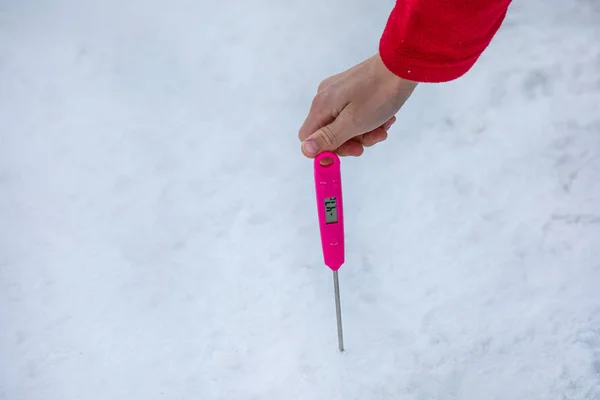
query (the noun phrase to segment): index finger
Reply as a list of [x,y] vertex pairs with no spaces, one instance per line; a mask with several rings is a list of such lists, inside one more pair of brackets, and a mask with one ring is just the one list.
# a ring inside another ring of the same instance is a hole
[[327,111],[326,103],[323,98],[324,98],[323,92],[319,92],[313,100],[307,116],[298,133],[298,138],[303,141],[319,129],[329,124],[335,120],[336,115],[328,110]]

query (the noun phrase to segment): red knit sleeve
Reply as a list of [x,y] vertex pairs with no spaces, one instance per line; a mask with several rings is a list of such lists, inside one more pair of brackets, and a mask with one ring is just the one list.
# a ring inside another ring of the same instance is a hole
[[380,41],[379,51],[384,64],[395,74],[405,79],[420,82],[446,82],[460,77],[470,69],[489,44],[503,22],[511,0],[398,0],[390,16]]

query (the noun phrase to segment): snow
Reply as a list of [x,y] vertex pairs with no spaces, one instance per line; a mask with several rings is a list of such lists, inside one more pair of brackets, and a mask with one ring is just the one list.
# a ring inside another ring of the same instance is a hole
[[594,0],[514,0],[506,23],[471,73],[450,84],[420,86],[401,112],[388,140],[355,159],[342,159],[348,255],[340,276],[346,352],[338,353],[331,274],[321,262],[311,162],[302,157],[296,135],[320,80],[372,55],[393,1],[271,1],[49,0],[44,2],[4,1],[0,5],[0,400],[146,400],[163,399],[268,400],[323,399],[600,400],[600,8]]

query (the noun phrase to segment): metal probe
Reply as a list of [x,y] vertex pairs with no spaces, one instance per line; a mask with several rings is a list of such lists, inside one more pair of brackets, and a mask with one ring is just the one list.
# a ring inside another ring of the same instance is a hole
[[338,270],[333,271],[333,277],[335,298],[336,314],[337,321],[338,343],[339,348],[340,352],[344,351],[342,322],[341,309],[340,293],[339,286]]

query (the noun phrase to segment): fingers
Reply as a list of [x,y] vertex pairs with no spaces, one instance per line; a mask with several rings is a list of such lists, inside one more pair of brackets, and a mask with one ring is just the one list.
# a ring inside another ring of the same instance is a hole
[[298,136],[301,141],[305,140],[317,130],[333,122],[346,105],[338,106],[336,103],[333,92],[329,90],[324,90],[317,93],[313,100],[308,114],[304,122],[299,131]]
[[313,134],[308,137],[302,144],[302,151],[305,156],[312,158],[321,152],[326,151],[334,151],[341,156],[352,156],[357,157],[363,154],[365,147],[370,147],[387,139],[388,135],[387,130],[396,122],[396,117],[394,116],[381,126],[364,134],[353,137],[356,133],[352,131],[349,125],[345,123],[347,117],[343,114],[339,114],[341,115],[331,123],[320,128]]
[[384,130],[384,128],[380,127],[361,136],[360,139],[360,143],[365,147],[371,147],[378,143],[379,143],[387,139],[388,135],[387,131]]
[[364,152],[364,146],[356,139],[358,138],[354,138],[344,143],[336,150],[336,154],[340,156],[345,157],[349,156],[356,157],[361,156]]
[[392,116],[385,124],[384,122],[383,129],[387,132],[396,121],[397,120],[396,116]]
[[304,155],[311,158],[324,151],[334,151],[347,141],[358,134],[360,132],[355,132],[356,128],[353,124],[348,123],[349,118],[347,117],[348,113],[342,113],[330,123],[320,128],[306,139],[303,142],[301,147]]
[[365,147],[370,147],[374,145],[387,139],[388,135],[387,131],[389,130],[391,126],[395,123],[396,117],[394,116],[380,127],[375,129],[360,136],[359,139],[360,143]]
[[371,147],[387,139],[388,135],[385,125],[362,135],[360,135],[342,144],[336,151],[337,155],[345,157],[347,156],[358,157],[364,153],[364,147]]

